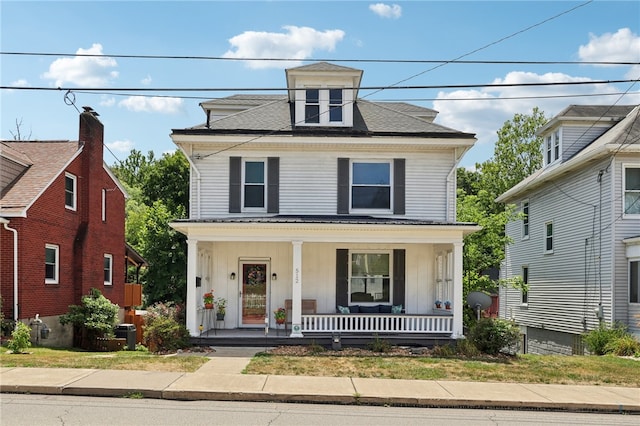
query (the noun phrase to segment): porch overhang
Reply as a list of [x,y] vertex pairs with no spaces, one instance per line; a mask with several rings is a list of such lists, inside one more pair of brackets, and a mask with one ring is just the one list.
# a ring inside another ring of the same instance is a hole
[[413,219],[379,218],[364,216],[296,216],[279,215],[270,217],[232,217],[192,220],[179,220],[172,222],[170,226],[192,239],[200,241],[253,241],[286,242],[294,240],[309,242],[380,243],[448,243],[461,240],[466,235],[477,231],[482,228],[474,223],[443,222]]

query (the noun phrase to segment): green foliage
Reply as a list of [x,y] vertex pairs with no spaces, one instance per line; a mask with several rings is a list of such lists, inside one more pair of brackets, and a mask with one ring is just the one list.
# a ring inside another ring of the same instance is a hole
[[309,345],[308,348],[311,354],[316,354],[321,353],[325,351],[325,349],[322,345],[318,344],[314,339]]
[[496,355],[505,349],[513,346],[517,343],[519,336],[519,330],[515,323],[507,320],[490,318],[481,318],[471,330],[469,338],[479,351],[492,355]]
[[618,356],[640,356],[640,343],[631,335],[629,334],[624,336],[620,337],[609,342],[605,347],[606,353]]
[[392,345],[386,340],[382,339],[376,334],[374,336],[374,340],[368,343],[367,346],[371,351],[381,353],[387,353],[392,349]]
[[148,308],[145,323],[144,339],[146,347],[152,352],[172,351],[190,346],[190,334],[184,324],[180,322],[182,310],[176,304],[170,303],[158,303]]
[[156,159],[151,151],[146,157],[134,149],[125,161],[113,168],[114,173],[125,184],[130,197],[127,201],[126,239],[148,262],[148,266],[141,277],[144,291],[146,306],[161,301],[183,302],[186,298],[186,237],[168,226],[174,219],[187,218],[189,190],[189,165],[187,159],[180,151],[164,154],[161,159]]
[[604,355],[611,352],[609,351],[614,348],[614,343],[616,340],[625,338],[631,336],[624,325],[617,323],[608,326],[606,323],[601,323],[598,328],[583,334],[583,340],[590,352],[596,355]]
[[82,297],[82,305],[69,305],[69,312],[60,317],[60,322],[62,325],[71,324],[79,328],[83,328],[86,330],[88,339],[91,341],[98,337],[113,337],[114,333],[114,328],[118,320],[117,314],[119,309],[118,305],[111,303],[98,289],[92,288],[89,294]]
[[31,346],[30,336],[31,332],[30,327],[25,324],[21,322],[17,322],[14,330],[11,335],[13,336],[7,343],[7,347],[14,353],[18,354],[22,353]]

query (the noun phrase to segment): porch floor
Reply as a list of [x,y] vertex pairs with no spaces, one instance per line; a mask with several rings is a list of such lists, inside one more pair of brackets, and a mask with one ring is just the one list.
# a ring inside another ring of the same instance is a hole
[[[307,333],[301,338],[289,338],[290,330],[270,328],[266,335],[264,328],[244,328],[242,329],[211,329],[203,331],[201,335],[191,337],[191,344],[198,346],[225,346],[268,347],[317,344],[328,348],[332,346],[332,333],[321,333],[317,332]],[[435,346],[454,345],[456,341],[447,334],[440,335],[428,334],[386,333],[377,333],[377,337],[397,346],[424,347],[431,348]],[[342,347],[351,347],[364,348],[375,339],[376,334],[351,333],[341,333],[340,337]]]

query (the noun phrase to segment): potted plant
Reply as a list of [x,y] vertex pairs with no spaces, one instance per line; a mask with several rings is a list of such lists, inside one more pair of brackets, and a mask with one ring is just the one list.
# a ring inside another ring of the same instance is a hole
[[448,310],[452,309],[451,308],[451,302],[447,300],[446,302],[445,300],[445,308]]
[[284,324],[284,323],[286,319],[286,310],[281,307],[274,311],[274,317],[277,324]]
[[203,299],[205,309],[213,309],[214,298],[213,297],[213,291],[205,293],[204,292]]
[[217,298],[216,301],[216,309],[217,307],[216,315],[216,319],[219,320],[224,320],[224,319],[226,312],[226,299],[222,298]]
[[439,309],[440,309],[442,305],[442,301],[440,300],[436,300],[435,303],[436,308]]

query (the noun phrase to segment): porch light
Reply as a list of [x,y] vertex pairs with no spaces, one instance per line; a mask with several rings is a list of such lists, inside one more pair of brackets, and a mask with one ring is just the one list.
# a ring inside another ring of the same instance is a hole
[[277,280],[277,274],[274,272],[271,277],[273,281]]
[[230,275],[230,279],[233,280],[235,280],[236,276],[236,273],[234,272],[233,271]]

